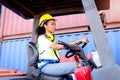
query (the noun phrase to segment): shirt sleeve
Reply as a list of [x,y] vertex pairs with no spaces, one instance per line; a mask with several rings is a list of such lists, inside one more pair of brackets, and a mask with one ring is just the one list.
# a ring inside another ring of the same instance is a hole
[[38,42],[39,48],[43,49],[41,50],[45,50],[49,49],[51,44],[53,44],[53,43],[43,36],[39,36],[38,38]]

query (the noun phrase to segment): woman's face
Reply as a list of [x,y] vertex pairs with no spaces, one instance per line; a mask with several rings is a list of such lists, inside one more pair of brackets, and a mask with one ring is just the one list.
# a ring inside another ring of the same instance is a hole
[[45,30],[49,33],[54,33],[56,28],[56,24],[54,20],[50,20],[46,23],[48,24],[44,24]]

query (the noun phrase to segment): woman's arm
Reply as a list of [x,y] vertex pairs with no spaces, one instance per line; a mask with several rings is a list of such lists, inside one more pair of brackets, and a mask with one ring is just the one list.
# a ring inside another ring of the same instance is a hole
[[55,50],[60,50],[65,49],[64,45],[58,44],[54,44],[54,43],[50,45],[50,48],[53,48]]
[[[77,40],[67,43],[67,44],[71,45],[75,45],[80,42],[80,41],[84,43],[88,43],[89,42],[88,38],[82,38],[78,40]],[[50,48],[52,48],[56,50],[60,50],[65,49],[64,45],[58,44],[52,44],[51,43]]]
[[73,41],[68,43],[70,45],[75,45],[80,42],[84,43],[88,43],[89,42],[88,38],[81,38],[81,39]]

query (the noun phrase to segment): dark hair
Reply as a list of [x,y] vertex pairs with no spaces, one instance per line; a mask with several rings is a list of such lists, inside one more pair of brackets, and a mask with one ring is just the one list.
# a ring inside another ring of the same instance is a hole
[[38,26],[36,29],[37,36],[42,35],[40,34],[45,34],[45,29],[44,24],[47,24],[49,20],[45,20],[47,21],[43,21],[43,25],[42,26]]

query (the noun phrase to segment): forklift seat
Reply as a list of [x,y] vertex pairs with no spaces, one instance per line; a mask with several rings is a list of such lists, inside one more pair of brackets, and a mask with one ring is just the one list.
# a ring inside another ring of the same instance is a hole
[[28,53],[27,51],[28,55],[28,65],[27,76],[32,79],[33,79],[37,78],[40,73],[41,73],[39,69],[38,70],[37,66],[38,52],[36,47],[35,44],[36,43],[30,42],[27,43],[27,47],[28,51],[27,49]]
[[28,52],[28,66],[27,75],[30,79],[37,80],[39,79],[37,79],[39,75],[40,74],[41,74],[40,79],[41,80],[63,80],[63,76],[50,76],[42,74],[40,70],[39,70],[37,66],[38,58],[38,53],[35,43],[32,42],[28,42],[27,46]]

